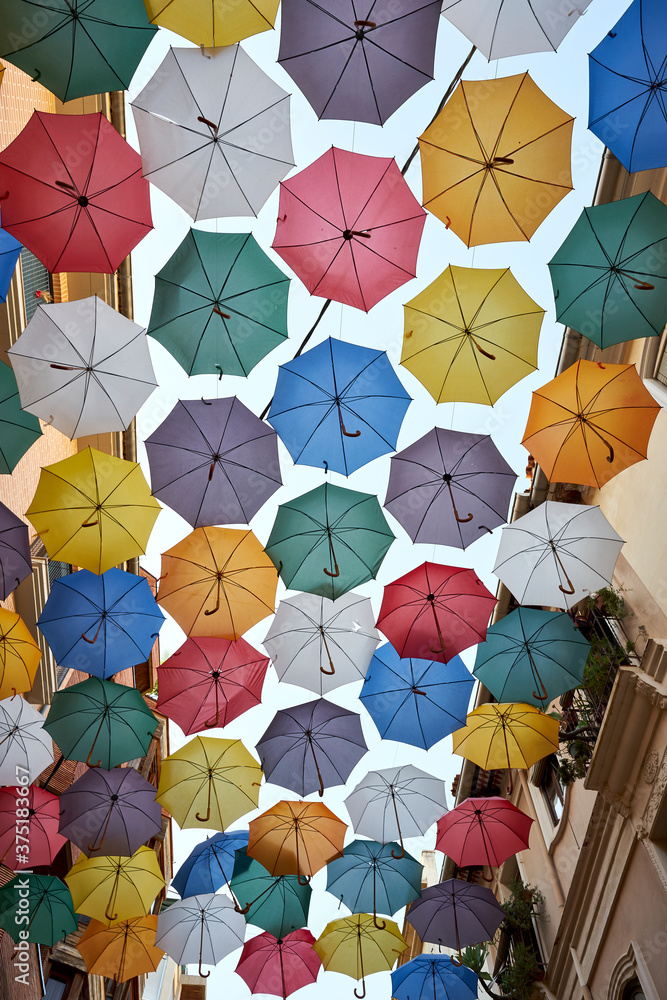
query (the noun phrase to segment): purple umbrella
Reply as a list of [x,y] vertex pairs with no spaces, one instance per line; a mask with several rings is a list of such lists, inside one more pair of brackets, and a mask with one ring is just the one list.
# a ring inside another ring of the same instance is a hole
[[420,898],[411,905],[406,914],[407,919],[414,928],[422,941],[457,948],[460,956],[461,947],[491,940],[505,916],[504,911],[490,889],[457,879],[452,879],[424,889]]
[[323,698],[278,711],[256,746],[266,778],[303,796],[317,789],[322,797],[325,787],[345,783],[351,771],[368,749],[362,733],[360,716]]
[[100,768],[90,769],[60,795],[60,832],[67,837],[88,856],[96,857],[113,855],[130,856],[142,845],[161,830],[161,808],[155,799],[157,789],[131,767],[117,767],[109,771]]
[[8,508],[0,502],[0,600],[5,600],[18,584],[32,572],[29,545],[28,526]]
[[278,456],[276,432],[235,397],[179,401],[167,417],[146,441],[153,495],[180,514],[194,527],[228,524],[248,524],[258,510],[282,483]]
[[464,549],[483,534],[506,522],[510,499],[518,477],[497,449],[490,436],[435,428],[420,439],[392,457],[389,482],[384,506],[403,526],[414,542],[444,544]]

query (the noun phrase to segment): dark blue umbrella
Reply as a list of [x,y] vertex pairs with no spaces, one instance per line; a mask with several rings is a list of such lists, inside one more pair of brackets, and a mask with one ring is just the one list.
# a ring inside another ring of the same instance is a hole
[[30,575],[32,571],[29,542],[29,535],[27,525],[8,508],[0,502],[0,600],[5,600],[24,578]]
[[377,457],[394,451],[402,421],[411,400],[394,371],[385,352],[370,349],[330,338],[287,364],[280,366],[277,383],[268,418],[287,448],[295,463],[330,469],[348,475]]
[[449,955],[422,954],[391,972],[392,996],[396,1000],[477,1000],[478,992],[478,975],[464,965],[459,966],[453,963]]
[[234,867],[236,850],[245,850],[248,843],[248,831],[233,831],[228,833],[217,833],[196,846],[174,876],[172,886],[182,898],[214,892],[230,881]]
[[5,302],[11,281],[22,247],[20,243],[10,234],[4,230],[0,228],[0,302]]
[[[394,843],[381,844],[373,840],[355,840],[344,848],[343,856],[327,864],[327,891],[341,900],[353,913],[366,912],[376,916],[377,912],[391,915],[420,895],[423,865],[406,852],[401,853],[400,844]],[[384,922],[375,920],[377,927]]]
[[469,701],[474,681],[459,656],[454,656],[444,668],[441,662],[409,658],[402,659],[391,644],[386,643],[377,650],[373,657],[359,697],[369,713],[382,737],[427,749],[465,724]]
[[100,575],[82,569],[55,582],[37,624],[44,635],[58,664],[91,674],[103,680],[119,671],[146,661],[165,618],[156,602],[146,579],[113,567]]

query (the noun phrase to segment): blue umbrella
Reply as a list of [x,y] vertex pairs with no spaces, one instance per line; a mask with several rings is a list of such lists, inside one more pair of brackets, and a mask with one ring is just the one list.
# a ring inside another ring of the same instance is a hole
[[393,915],[399,909],[418,897],[421,892],[422,864],[405,851],[402,855],[400,845],[396,843],[381,844],[373,840],[355,840],[344,848],[343,856],[327,864],[327,891],[341,900],[354,913],[365,912],[374,914],[376,926],[382,928],[376,917],[377,912]]
[[229,884],[233,871],[236,850],[245,850],[248,843],[248,831],[234,831],[227,833],[217,833],[196,846],[178,870],[172,882],[172,886],[182,898],[215,892],[225,884]]
[[4,230],[0,228],[0,303],[5,302],[11,281],[22,247],[20,243],[10,234]]
[[272,876],[267,869],[243,850],[237,852],[230,888],[237,900],[237,907],[245,916],[247,922],[259,927],[280,939],[296,930],[307,926],[312,888],[307,884],[301,884],[299,875],[286,875]]
[[392,996],[396,1000],[476,1000],[478,993],[478,975],[466,966],[454,964],[449,955],[436,955],[422,954],[391,972]]
[[410,658],[402,659],[391,644],[386,643],[375,652],[365,679],[360,697],[383,738],[390,739],[427,749],[465,724],[469,701],[474,681],[459,656],[454,656],[444,668],[441,662]]
[[267,418],[282,439],[295,463],[326,468],[348,475],[375,458],[395,450],[400,427],[411,400],[394,371],[385,352],[378,351],[330,338],[280,368],[274,398]]
[[100,575],[82,569],[55,582],[37,624],[44,635],[58,664],[89,673],[103,680],[119,671],[146,661],[165,618],[156,602],[146,579],[113,567]]

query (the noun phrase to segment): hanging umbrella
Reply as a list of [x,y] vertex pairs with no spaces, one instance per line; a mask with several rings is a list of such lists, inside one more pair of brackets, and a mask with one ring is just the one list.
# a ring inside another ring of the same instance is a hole
[[108,927],[97,920],[91,920],[76,946],[85,961],[88,973],[112,979],[119,983],[156,971],[164,955],[163,951],[155,945],[158,916],[150,914],[121,921]]
[[366,995],[365,975],[390,970],[407,945],[396,924],[392,921],[384,921],[382,929],[376,926],[373,916],[363,912],[329,922],[313,947],[319,956],[325,969],[341,973],[361,981],[361,992],[354,991],[354,996],[362,1000]]
[[18,389],[15,376],[11,368],[5,362],[0,362],[0,474],[10,474],[27,451],[43,434],[38,420],[33,416],[24,412],[21,407]]
[[0,701],[0,786],[14,785],[27,777],[29,782],[33,782],[54,759],[52,738],[44,728],[44,717],[20,696],[13,696]]
[[426,562],[385,587],[377,625],[401,657],[413,657],[438,660],[446,662],[466,648],[482,641],[485,637],[488,620],[497,600],[481,582],[473,570],[462,567],[452,567]]
[[401,659],[395,649],[388,643],[378,649],[373,658],[359,698],[370,715],[382,738],[428,749],[464,724],[474,680],[458,655],[450,660],[445,672],[440,662],[420,659]]
[[666,65],[663,40],[667,31],[667,11],[660,0],[635,0],[589,56],[589,128],[611,151],[629,172],[660,168],[667,165],[667,122],[664,99]]
[[[52,876],[27,873],[16,876],[0,889],[0,926],[15,941],[27,941],[52,947],[60,939],[77,930],[78,922],[73,909],[72,897],[68,888],[60,879]],[[20,919],[25,913],[28,919],[17,921],[17,913]],[[24,893],[19,896],[20,889]]]
[[218,894],[199,894],[173,903],[159,914],[155,944],[162,949],[178,964],[199,963],[198,974],[206,979],[210,973],[202,973],[202,963],[215,965],[231,952],[243,944],[245,929],[245,920],[235,909],[234,904],[228,897]]
[[[152,227],[148,183],[142,178],[140,157],[102,114],[64,115],[35,111],[25,128],[0,155],[0,189],[9,193],[2,206],[2,226],[39,258],[50,272],[76,271],[113,273]],[[72,149],[82,151],[71,155]]]
[[472,969],[452,962],[449,955],[426,954],[418,954],[414,959],[400,966],[391,973],[391,992],[394,1000],[477,1000],[479,977]]
[[545,311],[521,288],[509,269],[464,268],[450,265],[439,277],[405,305],[405,323],[401,362],[425,387],[437,402],[462,401],[493,405],[501,395],[517,382],[537,368],[538,339]]
[[221,4],[214,0],[150,0],[144,0],[151,21],[180,35],[199,45],[215,47],[229,46],[247,37],[272,28],[275,21],[279,0],[237,0],[232,4]]
[[312,890],[308,884],[301,884],[297,875],[280,875],[272,876],[266,868],[253,858],[248,856],[245,849],[238,849],[236,856],[230,888],[247,922],[261,928],[280,940],[290,933],[307,925]]
[[335,858],[342,856],[345,833],[347,825],[336,816],[321,802],[309,802],[281,801],[250,822],[247,854],[257,860],[273,875],[297,875],[300,883],[304,885],[308,878]]
[[557,106],[537,87],[528,74],[492,80],[462,81],[443,109],[419,138],[423,179],[423,204],[469,246],[499,242],[528,240],[550,212],[572,188],[570,164],[573,119]]
[[99,574],[121,562],[143,553],[160,508],[158,502],[152,498],[139,464],[108,455],[89,447],[65,459],[42,468],[37,488],[26,515],[42,539],[50,558],[74,564]]
[[0,607],[0,698],[4,698],[13,693],[29,691],[32,687],[42,654],[26,625],[18,614]]
[[342,858],[331,861],[327,867],[327,891],[338,898],[354,913],[365,911],[372,912],[376,926],[380,929],[384,921],[377,921],[377,912],[393,914],[420,895],[423,870],[422,864],[405,851],[401,856],[398,843],[380,844],[372,840],[355,840],[345,847]]
[[260,766],[247,750],[241,741],[197,736],[178,750],[163,759],[156,800],[167,810],[182,829],[206,824],[208,828],[221,830],[257,807],[262,772]]
[[[67,839],[58,832],[59,811],[59,797],[35,785],[17,785],[0,788],[0,860],[4,866],[16,872],[37,866],[50,865],[63,846],[67,843]],[[17,771],[14,782],[22,775]]]
[[529,848],[530,831],[533,820],[505,798],[498,796],[480,798],[469,797],[458,805],[438,822],[436,848],[452,859],[457,866],[462,867],[482,865],[492,867],[498,867],[511,856]]
[[272,246],[301,279],[310,293],[368,311],[380,300],[415,276],[416,261],[425,215],[403,178],[394,159],[364,155],[333,147],[313,163],[281,184],[277,229]]
[[453,752],[488,770],[518,768],[526,769],[544,757],[557,752],[559,747],[559,720],[543,713],[536,706],[520,703],[488,703],[480,706],[469,713],[465,726],[453,734]]
[[253,707],[260,704],[263,685],[269,660],[242,638],[235,641],[209,637],[189,637],[181,648],[158,667],[158,694],[157,709],[179,725],[186,735],[217,727],[223,727]]
[[211,49],[171,48],[153,77],[132,103],[142,160],[144,176],[175,201],[196,221],[221,217],[256,215],[281,179],[293,166],[289,113],[289,95],[261,70],[239,45]]
[[276,433],[234,397],[221,399],[179,401],[167,417],[146,441],[153,495],[182,516],[194,527],[239,523],[246,525],[282,483]]
[[411,400],[395,374],[386,353],[330,338],[279,368],[277,384],[267,419],[277,431],[295,463],[328,469],[348,475],[375,458],[394,450],[403,419]]
[[414,928],[422,941],[458,949],[460,957],[461,947],[491,940],[505,916],[504,911],[490,889],[457,879],[451,879],[424,889],[420,899],[414,902],[406,913],[407,920]]
[[561,0],[542,0],[537,4],[529,0],[493,0],[482,9],[475,0],[445,0],[442,13],[453,24],[484,54],[489,61],[509,56],[556,50],[574,24],[585,11],[591,0],[571,0],[565,3]]
[[350,490],[327,483],[280,506],[265,549],[287,587],[323,596],[335,600],[356,586],[375,578],[386,553],[394,539],[375,495]]
[[317,595],[302,593],[291,599],[281,601],[263,643],[281,680],[306,688],[321,696],[340,686],[363,678],[380,637],[374,626],[375,616],[369,599],[353,593],[346,594],[333,601]]
[[570,608],[601,587],[610,585],[616,560],[624,542],[608,522],[599,507],[547,501],[502,529],[496,562],[493,571],[507,587],[519,603],[550,607]]
[[360,715],[321,698],[296,706],[279,710],[256,745],[266,779],[291,790],[302,796],[317,790],[322,797],[325,787],[346,783],[351,772],[368,750],[363,734]]
[[224,884],[228,885],[231,878],[237,850],[245,849],[248,842],[248,831],[234,831],[227,833],[218,833],[195,846],[178,870],[172,881],[171,886],[183,898],[204,893],[216,892]]
[[188,634],[236,640],[251,627],[274,611],[277,576],[271,560],[252,531],[213,527],[204,527],[196,529],[162,555],[162,575],[158,601]]
[[112,567],[99,576],[84,568],[54,582],[37,624],[48,642],[57,663],[105,679],[122,670],[147,660],[164,620],[146,579]]
[[[0,303],[5,302],[18,259],[21,251],[21,245],[13,236],[0,228]],[[3,77],[0,74],[0,83]]]
[[506,522],[510,500],[516,484],[516,475],[496,447],[490,435],[470,434],[436,427],[413,444],[391,457],[390,476],[384,505],[405,528],[413,542],[443,544],[464,549],[483,534]]
[[137,689],[91,677],[86,680],[59,690],[54,695],[43,727],[54,740],[66,759],[82,761],[93,767],[101,766],[108,770],[121,763],[145,756],[157,725],[157,720]]
[[20,582],[31,574],[32,570],[28,530],[27,525],[8,508],[0,502],[0,600],[4,601]]
[[314,950],[315,938],[307,929],[298,929],[284,937],[277,939],[271,934],[265,932],[245,942],[242,953],[235,971],[242,978],[253,994],[259,993],[282,996],[283,1000],[292,993],[316,981],[321,965],[320,958]]
[[82,855],[64,877],[71,892],[75,911],[109,924],[134,917],[147,915],[152,903],[165,885],[155,850],[142,846],[129,857],[112,856],[89,858]]
[[486,641],[478,646],[473,673],[499,702],[522,702],[544,707],[560,695],[582,685],[585,665],[591,649],[590,643],[574,625],[570,617],[564,614],[519,607],[487,629]]

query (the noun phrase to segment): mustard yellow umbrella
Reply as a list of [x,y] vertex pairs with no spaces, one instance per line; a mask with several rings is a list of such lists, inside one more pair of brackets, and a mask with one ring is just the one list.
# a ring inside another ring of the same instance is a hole
[[433,282],[405,305],[404,336],[401,363],[415,375],[437,402],[465,401],[492,405],[511,386],[537,368],[537,351],[540,330],[545,311],[525,292],[508,269],[479,269],[459,267],[451,265]]
[[153,498],[139,464],[114,457],[89,447],[78,453],[42,469],[36,491],[26,515],[41,538],[50,558],[74,564],[98,574],[130,558],[144,553],[149,536],[160,510],[160,504]]
[[150,914],[118,922],[109,926],[93,919],[76,945],[84,960],[89,973],[113,979],[119,984],[134,977],[156,970],[164,954],[163,950],[154,945],[157,928],[157,915]]
[[493,703],[481,705],[468,714],[465,726],[453,733],[453,752],[472,761],[485,770],[516,768],[526,768],[558,750],[559,721],[545,714],[532,705],[520,703]]
[[214,47],[231,45],[245,38],[272,28],[276,18],[279,0],[144,0],[150,21],[173,31],[199,45]]
[[71,892],[75,912],[90,916],[107,925],[134,917],[147,915],[154,900],[165,884],[156,853],[153,849],[142,846],[129,857],[113,856],[88,858],[82,855],[64,878]]
[[390,970],[407,945],[396,923],[390,920],[383,920],[378,923],[373,915],[362,913],[356,914],[329,922],[313,946],[326,970],[342,973],[362,982],[362,989],[360,993],[354,990],[354,995],[360,1000],[366,995],[365,976],[377,972]]
[[27,627],[19,615],[6,609],[0,608],[0,699],[31,690],[42,653]]

